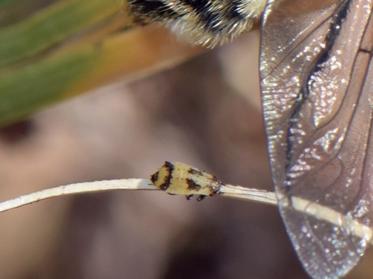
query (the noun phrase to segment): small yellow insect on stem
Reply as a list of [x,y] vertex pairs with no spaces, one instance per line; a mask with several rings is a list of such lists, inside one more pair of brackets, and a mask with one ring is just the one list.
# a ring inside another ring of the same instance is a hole
[[155,173],[151,176],[151,180],[154,185],[161,190],[165,191],[169,194],[185,195],[189,198],[195,195],[199,196],[198,199],[200,200],[207,196],[212,196],[218,193],[223,184],[214,176],[210,174],[183,163],[177,162],[173,163],[166,161],[162,167]]
[[[277,205],[277,199],[274,193],[261,190],[226,184],[219,181],[215,176],[185,164],[177,162],[173,163],[169,162],[165,162],[158,171],[151,176],[151,180],[145,179],[125,179],[109,180],[79,183],[64,185],[39,191],[17,197],[0,203],[0,212],[3,212],[43,200],[55,197],[93,192],[117,190],[162,190],[170,194],[184,195],[188,197],[197,195],[199,200],[207,196],[212,196],[216,195],[238,199],[259,202],[272,205]],[[294,209],[307,215],[330,223],[345,229],[353,235],[363,239],[373,245],[372,237],[373,233],[372,228],[361,223],[330,208],[304,199],[299,197],[291,197],[291,205]]]

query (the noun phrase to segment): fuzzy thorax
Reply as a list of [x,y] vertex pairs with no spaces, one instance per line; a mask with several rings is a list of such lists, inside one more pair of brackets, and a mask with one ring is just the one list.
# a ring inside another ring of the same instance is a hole
[[182,38],[190,42],[211,47],[224,43],[233,39],[243,32],[251,29],[254,23],[260,16],[265,6],[266,0],[129,0],[130,9],[136,19],[145,22],[159,22],[165,25]]

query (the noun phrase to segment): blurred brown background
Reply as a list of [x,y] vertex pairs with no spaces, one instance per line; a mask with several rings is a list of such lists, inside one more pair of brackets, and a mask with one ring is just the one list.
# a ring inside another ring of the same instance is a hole
[[[181,161],[206,170],[229,183],[271,190],[271,181],[266,154],[265,139],[259,101],[257,69],[258,61],[258,34],[253,32],[230,44],[197,57],[177,67],[129,84],[119,82],[43,111],[25,122],[2,129],[0,137],[0,154],[1,200],[40,189],[73,182],[115,178],[148,177],[166,160]],[[120,191],[54,199],[0,214],[0,279],[79,278],[171,279],[196,278],[213,279],[234,278],[283,279],[308,278],[293,251],[276,208],[264,205],[220,198],[211,198],[200,202],[162,193],[124,192]],[[367,256],[364,262],[349,278],[372,278],[373,272]]]

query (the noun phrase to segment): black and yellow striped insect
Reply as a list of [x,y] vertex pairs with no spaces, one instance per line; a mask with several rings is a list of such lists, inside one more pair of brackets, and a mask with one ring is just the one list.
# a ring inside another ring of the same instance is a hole
[[173,195],[185,195],[188,199],[195,195],[198,196],[197,200],[201,200],[207,196],[213,196],[218,193],[222,184],[216,177],[206,172],[202,171],[183,163],[177,162],[173,163],[166,161],[162,167],[155,173],[151,177],[152,183],[161,190]]
[[213,46],[230,41],[245,31],[250,30],[261,14],[267,1],[263,0],[129,0],[130,9],[137,19],[144,22],[160,22],[167,26],[179,36],[192,43]]

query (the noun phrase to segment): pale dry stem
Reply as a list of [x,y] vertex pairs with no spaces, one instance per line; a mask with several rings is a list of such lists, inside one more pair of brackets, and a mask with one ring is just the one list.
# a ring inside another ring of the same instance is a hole
[[[115,190],[158,190],[148,179],[118,179],[116,180],[108,180],[78,183],[59,186],[23,195],[0,203],[0,212],[11,210],[23,206],[43,200],[51,198],[75,194],[80,194],[92,192]],[[291,197],[291,206],[296,210],[316,218],[346,229],[356,236],[364,239],[373,245],[372,237],[373,233],[372,228],[363,224],[328,207],[297,197]],[[275,205],[278,203],[275,193],[262,190],[231,185],[228,184],[221,187],[219,196],[258,202],[266,204]]]

